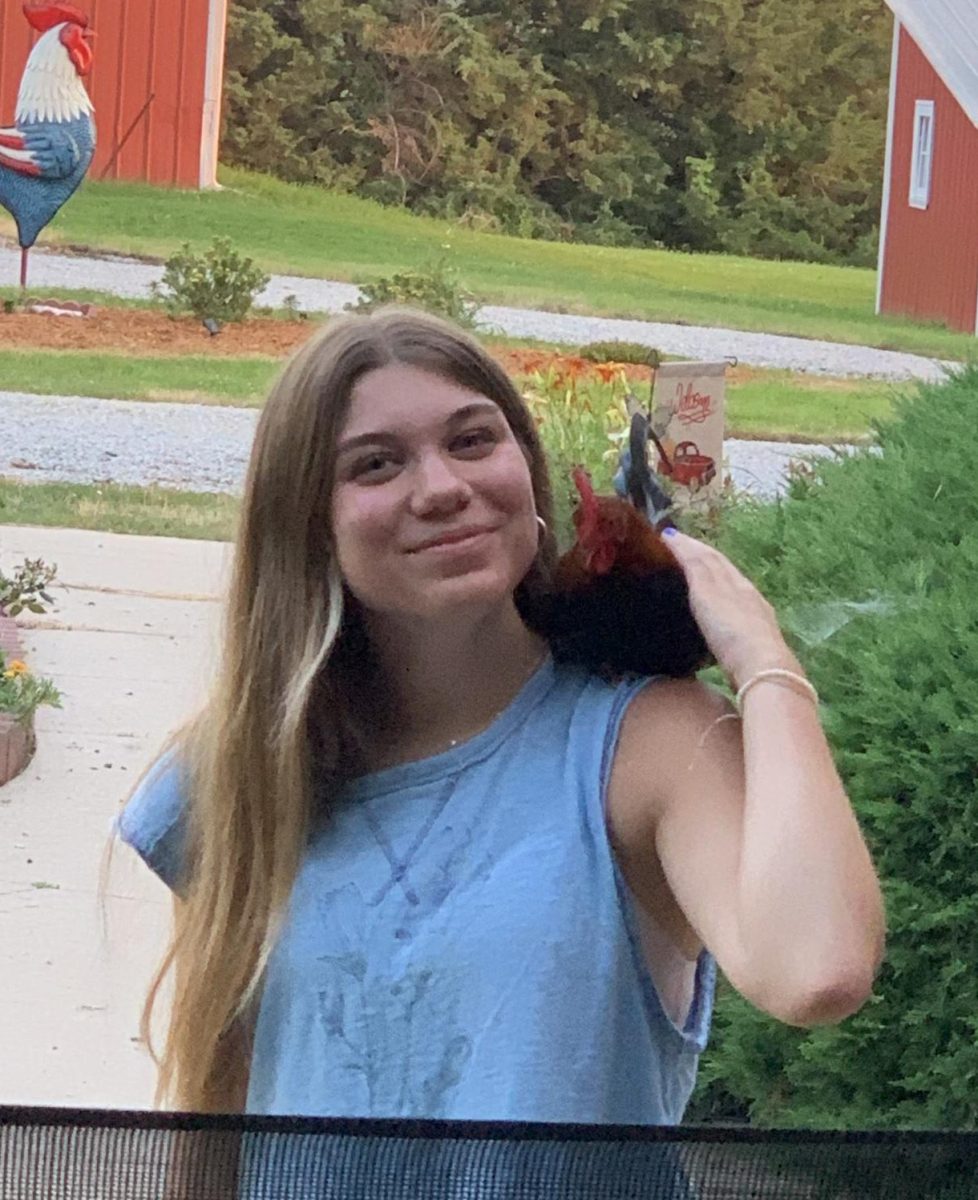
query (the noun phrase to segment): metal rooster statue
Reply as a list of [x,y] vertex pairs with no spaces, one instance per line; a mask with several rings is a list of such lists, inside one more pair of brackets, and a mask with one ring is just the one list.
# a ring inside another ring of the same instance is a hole
[[89,73],[93,59],[87,16],[71,4],[25,3],[23,11],[30,24],[42,34],[28,58],[19,89],[14,127],[0,128],[0,204],[10,212],[16,222],[22,254],[20,284],[26,288],[28,253],[42,230],[77,189],[90,167],[95,147],[94,109],[81,78]]

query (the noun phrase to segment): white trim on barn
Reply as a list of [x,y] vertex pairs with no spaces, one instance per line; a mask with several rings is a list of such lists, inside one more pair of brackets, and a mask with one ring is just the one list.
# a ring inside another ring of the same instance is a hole
[[910,179],[908,202],[911,207],[924,210],[929,207],[933,174],[933,160],[935,136],[935,104],[934,100],[916,99],[915,104]]
[[216,176],[220,132],[228,6],[228,0],[210,0],[209,6],[200,153],[199,185],[203,190],[218,187]]
[[901,31],[902,27],[899,18],[895,18],[892,44],[885,159],[883,183],[877,278],[876,315],[881,315],[890,203],[895,117],[899,64],[899,51]]

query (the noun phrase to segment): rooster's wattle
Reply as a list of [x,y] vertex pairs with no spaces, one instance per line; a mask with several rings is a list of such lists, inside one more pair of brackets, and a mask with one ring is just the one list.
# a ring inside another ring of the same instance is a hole
[[96,145],[92,103],[82,82],[92,65],[87,16],[71,4],[25,3],[24,14],[33,27],[42,34],[28,58],[19,89],[14,126],[0,129],[0,204],[15,218],[22,255],[21,286],[26,286],[27,253],[42,230],[77,189],[90,166]]

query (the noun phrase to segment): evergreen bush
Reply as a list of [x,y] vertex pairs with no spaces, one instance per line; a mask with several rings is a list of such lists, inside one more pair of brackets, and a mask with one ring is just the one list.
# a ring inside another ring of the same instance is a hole
[[644,344],[624,341],[611,340],[611,341],[588,343],[577,350],[580,357],[596,363],[604,363],[608,362],[657,366],[661,361],[661,352]]
[[758,584],[775,605],[823,700],[824,724],[839,767],[875,858],[888,902],[888,952],[870,1003],[841,1026],[804,1031],[777,1025],[725,988],[719,1000],[715,1031],[688,1120],[748,1119],[763,1126],[974,1128],[978,1122],[978,746],[978,492],[973,431],[978,420],[978,367],[966,368],[943,384],[923,386],[898,401],[894,417],[876,426],[879,448],[822,464],[781,503],[732,511],[720,545]]

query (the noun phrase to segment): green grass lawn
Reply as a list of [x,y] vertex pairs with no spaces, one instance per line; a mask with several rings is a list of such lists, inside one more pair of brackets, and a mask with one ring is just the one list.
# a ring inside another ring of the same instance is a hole
[[0,525],[15,525],[86,529],[140,535],[168,536],[210,540],[231,540],[239,500],[227,495],[173,491],[158,487],[144,488],[111,484],[19,483],[0,477]]
[[424,218],[349,196],[225,168],[220,175],[225,189],[214,192],[173,191],[141,185],[88,182],[45,233],[45,241],[162,257],[186,240],[201,248],[215,235],[225,235],[269,270],[358,282],[429,263],[448,246],[465,282],[482,300],[550,309],[757,330],[894,348],[951,358],[963,358],[976,351],[975,338],[939,327],[874,316],[875,274],[872,270],[719,256],[533,241],[460,229],[443,220]]
[[[113,294],[90,289],[59,288],[55,290],[60,298],[81,303],[89,303],[105,307],[150,309],[158,307],[158,302],[152,299],[141,299],[121,297]],[[0,286],[0,303],[7,300],[20,301],[23,296],[18,286]],[[40,297],[48,295],[52,289],[28,288],[29,296]],[[0,208],[0,228],[2,228],[4,213]]]
[[[260,407],[280,365],[275,359],[167,356],[138,358],[120,354],[68,351],[0,350],[0,390],[152,401],[164,401]],[[728,387],[728,436],[808,441],[855,440],[869,435],[872,419],[888,414],[896,385],[859,379],[844,380],[797,374],[787,371],[757,372],[744,382],[732,382]]]
[[18,350],[0,350],[0,390],[57,395],[76,395],[100,398],[187,402],[254,407],[261,405],[280,364],[274,359],[250,358],[160,356],[156,357],[133,357],[123,354],[99,352]]
[[769,371],[742,383],[729,385],[727,391],[727,437],[814,442],[858,441],[871,435],[873,421],[890,415],[895,395],[911,386],[875,380],[839,379],[801,375],[786,371]]

